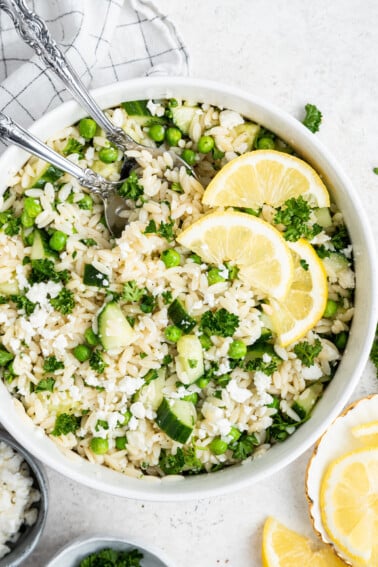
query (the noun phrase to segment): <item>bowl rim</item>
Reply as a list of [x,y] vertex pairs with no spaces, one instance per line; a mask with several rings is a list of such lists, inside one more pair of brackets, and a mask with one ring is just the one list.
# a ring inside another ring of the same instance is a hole
[[82,536],[75,539],[66,544],[55,553],[48,562],[45,567],[54,567],[56,561],[63,558],[67,552],[73,548],[80,549],[80,547],[91,542],[94,545],[100,542],[104,542],[104,545],[115,543],[127,544],[139,548],[142,552],[146,551],[164,563],[166,567],[175,567],[172,561],[168,558],[164,552],[152,545],[143,543],[139,538],[126,538],[93,533],[93,535]]
[[23,540],[17,540],[15,548],[2,558],[0,560],[0,567],[9,565],[8,560],[12,559],[12,565],[16,567],[18,565],[28,557],[29,557],[38,544],[44,530],[46,522],[49,504],[48,485],[48,481],[46,473],[42,464],[32,455],[15,439],[10,434],[7,430],[2,429],[0,424],[0,442],[4,442],[21,455],[29,467],[32,475],[36,481],[40,495],[38,514],[35,524],[30,527],[30,534],[36,525],[35,534],[25,549],[21,551],[21,555],[18,555],[18,542]]
[[[316,162],[316,169],[334,177],[341,192],[348,205],[351,224],[348,229],[355,229],[361,245],[355,259],[363,265],[364,273],[359,275],[361,281],[355,290],[360,302],[368,302],[368,308],[363,315],[365,323],[361,323],[362,314],[358,317],[364,334],[362,338],[353,330],[356,325],[357,310],[351,330],[351,337],[358,347],[358,353],[346,350],[335,376],[340,375],[342,370],[350,375],[349,380],[337,385],[335,379],[328,385],[325,396],[319,401],[311,419],[285,441],[285,451],[278,444],[267,452],[263,459],[255,459],[253,469],[249,462],[232,466],[215,473],[187,477],[182,481],[175,483],[173,476],[159,480],[149,477],[143,480],[127,477],[121,473],[102,471],[105,467],[91,464],[91,470],[84,464],[73,464],[56,449],[42,447],[41,438],[47,438],[41,430],[30,422],[27,427],[19,420],[15,424],[14,415],[17,410],[9,410],[11,397],[0,381],[0,408],[3,424],[17,440],[45,463],[66,476],[86,485],[115,495],[154,501],[172,501],[195,499],[228,493],[248,486],[279,470],[297,458],[315,442],[342,409],[358,382],[368,358],[375,331],[378,308],[378,298],[372,291],[378,287],[373,238],[369,223],[352,184],[336,160],[317,138],[296,119],[273,105],[238,88],[207,80],[176,77],[148,77],[107,85],[91,92],[103,108],[118,104],[123,100],[132,100],[133,94],[138,93],[141,98],[182,96],[190,99],[190,92],[197,99],[213,104],[233,108],[227,101],[235,101],[234,107],[238,106],[238,111],[263,124],[275,121],[274,130],[295,146],[300,146],[302,155],[311,163]],[[34,123],[30,129],[34,133],[43,137],[49,131],[53,132],[51,122],[70,116],[70,125],[86,114],[74,101],[68,101],[50,112]],[[14,162],[18,163],[17,170],[28,157],[28,153],[11,146],[0,158],[0,165],[5,167]],[[255,108],[253,116],[242,111],[243,106]],[[359,289],[360,284],[367,289],[362,299]],[[325,398],[330,399],[332,391],[336,401],[326,403]],[[124,480],[118,482],[113,475],[121,475]],[[324,413],[327,406],[326,416],[320,417],[320,411]],[[265,466],[259,465],[264,460]],[[308,428],[310,422],[314,427]]]

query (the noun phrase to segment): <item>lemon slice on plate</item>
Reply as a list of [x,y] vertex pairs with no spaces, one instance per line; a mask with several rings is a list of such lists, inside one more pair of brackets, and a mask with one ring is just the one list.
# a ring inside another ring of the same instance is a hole
[[283,525],[273,518],[268,518],[264,526],[262,555],[263,567],[345,567],[345,563],[340,559],[336,555],[331,548],[324,546],[316,548],[313,541],[287,528]]
[[249,208],[258,208],[265,204],[275,207],[281,206],[288,199],[303,196],[315,207],[328,207],[330,203],[329,194],[322,180],[313,168],[304,161],[298,158],[282,152],[271,150],[259,150],[246,153],[226,164],[212,180],[203,195],[203,203],[212,207],[220,206],[225,207],[229,206]]
[[378,421],[372,421],[367,423],[363,423],[352,427],[351,431],[353,436],[364,444],[373,447],[375,446],[378,447]]
[[328,290],[326,273],[322,262],[317,255],[313,247],[303,239],[287,243],[293,255],[294,269],[293,282],[283,303],[271,298],[270,305],[272,310],[269,315],[274,330],[277,334],[281,345],[286,346],[300,339],[319,321],[323,314],[326,306]]
[[353,451],[345,454],[330,464],[323,478],[320,489],[320,507],[323,526],[331,540],[342,553],[355,565],[370,567],[378,565],[378,448],[368,448]]
[[201,218],[182,232],[177,239],[179,243],[199,255],[204,262],[217,265],[230,262],[239,268],[239,278],[268,296],[283,300],[287,294],[293,278],[293,262],[291,253],[286,242],[279,231],[266,222],[253,216],[243,213],[229,211],[211,213]]

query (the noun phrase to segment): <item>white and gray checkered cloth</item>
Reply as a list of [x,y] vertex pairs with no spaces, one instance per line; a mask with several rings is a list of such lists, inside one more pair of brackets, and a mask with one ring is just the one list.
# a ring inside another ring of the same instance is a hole
[[[58,42],[85,83],[92,88],[121,80],[153,74],[186,75],[188,71],[188,55],[185,47],[173,24],[159,12],[153,3],[146,0],[29,0],[28,5],[45,20],[54,39]],[[21,124],[27,126],[63,101],[70,98],[59,79],[51,72],[46,70],[42,62],[20,38],[7,14],[0,12],[0,109]],[[4,147],[0,143],[0,152]]]

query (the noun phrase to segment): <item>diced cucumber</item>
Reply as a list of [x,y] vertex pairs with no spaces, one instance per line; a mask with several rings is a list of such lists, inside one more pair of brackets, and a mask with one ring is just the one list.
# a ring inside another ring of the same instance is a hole
[[91,264],[85,264],[84,268],[83,283],[88,286],[107,287],[109,286],[109,279],[107,275],[97,269]]
[[349,263],[347,258],[343,254],[335,252],[332,252],[329,257],[326,257],[322,260],[326,270],[327,274],[331,276],[336,275],[349,267]]
[[147,107],[148,100],[138,100],[136,101],[131,101],[121,102],[121,106],[126,112],[130,117],[141,116],[151,117],[151,113]]
[[200,340],[194,335],[185,335],[180,338],[177,343],[178,356],[176,358],[176,370],[178,378],[182,383],[187,385],[193,383],[204,374],[203,351]]
[[33,242],[31,250],[30,255],[31,260],[36,260],[48,258],[55,258],[56,254],[49,248],[47,240],[45,233],[40,230],[35,230],[33,234]]
[[259,341],[256,342],[256,343],[248,347],[246,356],[243,360],[247,362],[251,360],[262,359],[265,353],[273,360],[277,362],[281,362],[281,358],[277,354],[274,349],[273,345]]
[[314,383],[308,387],[297,397],[292,405],[292,409],[297,413],[301,420],[308,418],[311,414],[312,410],[323,391],[323,385],[320,383]]
[[122,161],[118,161],[111,163],[105,163],[100,160],[95,160],[92,166],[92,170],[99,174],[106,179],[110,178],[114,173],[119,174],[121,170],[122,165]]
[[135,333],[127,320],[118,304],[114,302],[109,302],[102,309],[98,316],[98,335],[101,343],[105,350],[119,349],[127,346],[132,343],[135,337]]
[[246,134],[247,151],[251,151],[254,145],[255,140],[260,130],[260,126],[254,123],[248,122],[244,122],[246,123],[240,124],[233,128],[233,133],[235,137],[236,137],[242,134]]
[[192,402],[181,400],[168,400],[164,398],[157,410],[156,424],[172,439],[181,443],[186,443],[192,433],[197,417],[195,406]]
[[14,295],[18,295],[20,292],[19,286],[17,280],[13,278],[6,282],[0,283],[0,294],[3,295],[7,296]]
[[323,228],[327,228],[331,226],[332,226],[332,219],[330,213],[330,211],[328,207],[321,207],[323,208],[318,208],[314,209],[314,213],[316,218],[316,222]]
[[36,188],[43,188],[47,182],[54,183],[61,177],[66,173],[56,167],[47,163],[40,173],[35,177],[30,180],[29,186],[25,189]]
[[179,106],[171,108],[172,116],[172,120],[175,125],[179,128],[182,133],[187,135],[189,132],[190,125],[199,107],[183,106]]
[[166,368],[160,368],[157,372],[157,378],[153,380],[147,384],[143,385],[136,393],[133,399],[136,401],[140,401],[144,406],[150,408],[155,411],[158,409],[163,400],[163,389],[165,384]]
[[170,305],[168,309],[168,314],[174,324],[186,334],[190,333],[190,331],[196,326],[196,322],[187,312],[179,299],[175,299]]

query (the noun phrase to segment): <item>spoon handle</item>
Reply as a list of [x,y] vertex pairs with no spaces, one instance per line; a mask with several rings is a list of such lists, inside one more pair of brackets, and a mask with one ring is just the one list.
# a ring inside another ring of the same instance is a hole
[[0,137],[12,142],[24,150],[68,173],[77,179],[81,185],[87,188],[92,192],[98,194],[103,197],[109,194],[112,189],[108,182],[90,169],[83,169],[77,165],[56,152],[28,131],[23,128],[6,115],[0,112]]
[[88,91],[75,70],[67,59],[58,45],[52,37],[43,19],[28,8],[23,0],[0,0],[0,6],[11,18],[19,35],[34,51],[43,61],[48,68],[54,71],[74,98],[102,128],[106,133],[109,140],[123,150],[135,148],[135,142],[120,128],[116,128],[100,108]]

